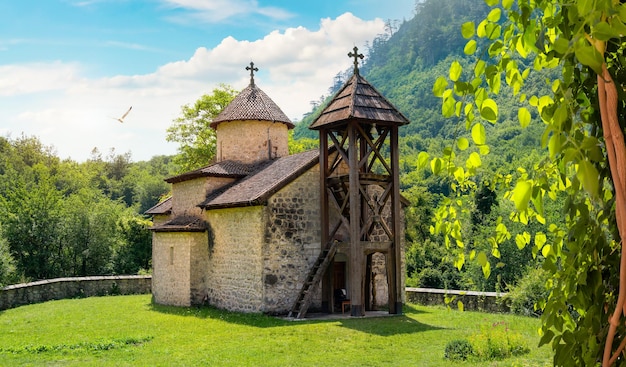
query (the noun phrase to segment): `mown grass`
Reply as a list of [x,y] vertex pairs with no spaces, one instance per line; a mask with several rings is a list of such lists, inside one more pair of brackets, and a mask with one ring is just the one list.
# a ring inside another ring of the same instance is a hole
[[[546,366],[552,364],[548,347],[537,348],[539,320],[510,315],[455,311],[440,307],[406,306],[404,315],[376,318],[315,321],[288,321],[267,316],[232,313],[210,308],[181,308],[153,305],[149,295],[100,297],[54,301],[21,307],[0,312],[0,366],[50,365],[61,366],[349,366]],[[451,361],[444,359],[444,348],[449,341],[488,332],[492,325],[503,325],[512,333],[520,334],[528,343],[530,353],[513,358],[488,361]]]

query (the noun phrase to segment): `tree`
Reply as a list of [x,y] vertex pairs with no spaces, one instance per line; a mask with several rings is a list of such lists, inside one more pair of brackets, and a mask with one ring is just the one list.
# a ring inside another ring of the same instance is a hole
[[[444,154],[431,160],[432,170],[451,175],[455,193],[460,197],[477,188],[473,179],[480,165],[480,156],[488,154],[486,126],[499,122],[499,105],[492,97],[499,93],[504,82],[519,98],[518,118],[522,129],[533,123],[533,113],[545,125],[541,143],[548,153],[548,159],[535,164],[532,170],[520,169],[516,174],[494,177],[492,183],[507,190],[505,196],[516,205],[511,217],[521,224],[540,223],[546,229],[531,233],[518,233],[514,238],[519,248],[531,246],[535,256],[544,258],[543,267],[551,275],[546,285],[550,296],[539,305],[543,308],[541,344],[551,343],[555,352],[554,365],[613,365],[624,353],[626,342],[626,243],[626,152],[623,135],[626,106],[624,91],[626,80],[626,4],[618,0],[502,0],[484,0],[492,8],[486,18],[478,24],[467,22],[462,25],[461,32],[468,40],[463,51],[468,55],[476,55],[476,62],[469,71],[456,61],[451,63],[448,77],[438,77],[432,91],[443,100],[442,111],[446,117],[458,117],[471,136],[471,141],[462,136],[457,137],[457,144],[444,150]],[[433,232],[442,234],[448,243],[464,248],[456,214],[460,200],[455,198],[439,210]],[[544,94],[525,94],[524,86],[529,74],[546,68],[560,70],[559,76],[548,81],[552,92]],[[544,217],[544,201],[564,197],[565,224],[553,223]],[[494,250],[510,232],[500,222],[489,242]],[[460,165],[455,158],[454,150],[473,150],[473,158]],[[488,277],[490,265],[482,251],[469,258],[478,262]],[[520,67],[524,58],[533,60],[533,67]],[[458,256],[457,261],[462,265],[466,260]]]
[[9,245],[7,241],[2,234],[1,227],[0,228],[0,288],[7,284],[11,284],[15,282],[18,278],[17,270],[16,268],[15,261],[11,255]]
[[211,94],[202,95],[192,106],[188,104],[181,107],[181,115],[173,121],[175,123],[167,129],[167,141],[179,143],[178,152],[180,153],[175,157],[175,161],[179,166],[181,172],[193,170],[208,164],[214,156],[216,151],[216,139],[214,130],[210,128],[210,124],[215,117],[232,101],[237,94],[237,92],[227,85],[221,84],[219,87],[214,89]]

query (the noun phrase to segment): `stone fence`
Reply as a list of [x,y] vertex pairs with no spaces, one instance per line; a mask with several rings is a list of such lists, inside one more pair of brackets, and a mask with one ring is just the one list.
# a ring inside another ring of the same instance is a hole
[[496,292],[483,292],[469,291],[449,290],[425,288],[411,288],[407,287],[405,290],[406,294],[406,301],[412,303],[422,305],[446,305],[446,297],[450,300],[449,305],[453,308],[458,308],[458,301],[462,301],[464,310],[492,312],[509,312],[511,308],[502,300],[506,293]]
[[[151,283],[152,277],[148,275],[120,275],[118,276],[99,276],[52,279],[20,284],[12,285],[0,289],[0,311],[24,305],[60,299],[110,295],[141,294],[151,294]],[[423,305],[446,305],[446,297],[453,300],[449,303],[452,308],[457,308],[458,301],[462,302],[465,310],[473,310],[491,312],[509,312],[509,308],[501,299],[507,293],[464,291],[406,287],[406,302]]]
[[151,281],[152,277],[149,275],[120,275],[118,276],[96,276],[52,279],[20,284],[11,285],[0,289],[0,310],[12,308],[22,305],[43,302],[50,300],[96,296],[113,295],[140,294],[147,294],[151,293]]

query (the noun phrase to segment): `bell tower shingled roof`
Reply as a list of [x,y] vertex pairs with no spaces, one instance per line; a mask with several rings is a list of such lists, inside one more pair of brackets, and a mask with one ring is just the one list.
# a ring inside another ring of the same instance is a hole
[[397,125],[404,125],[409,123],[409,120],[399,111],[366,80],[360,75],[358,67],[358,59],[364,56],[358,53],[358,49],[355,46],[354,53],[349,53],[348,56],[354,59],[354,72],[352,76],[337,93],[316,119],[310,124],[309,129],[318,130],[323,126],[334,126],[345,122],[352,119],[377,123],[381,123]]

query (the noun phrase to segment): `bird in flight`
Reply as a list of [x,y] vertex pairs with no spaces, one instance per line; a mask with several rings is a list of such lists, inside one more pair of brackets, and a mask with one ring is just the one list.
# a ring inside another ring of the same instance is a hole
[[132,108],[132,106],[119,118],[112,117],[112,119],[114,119],[122,123],[124,122],[124,120],[131,110]]

